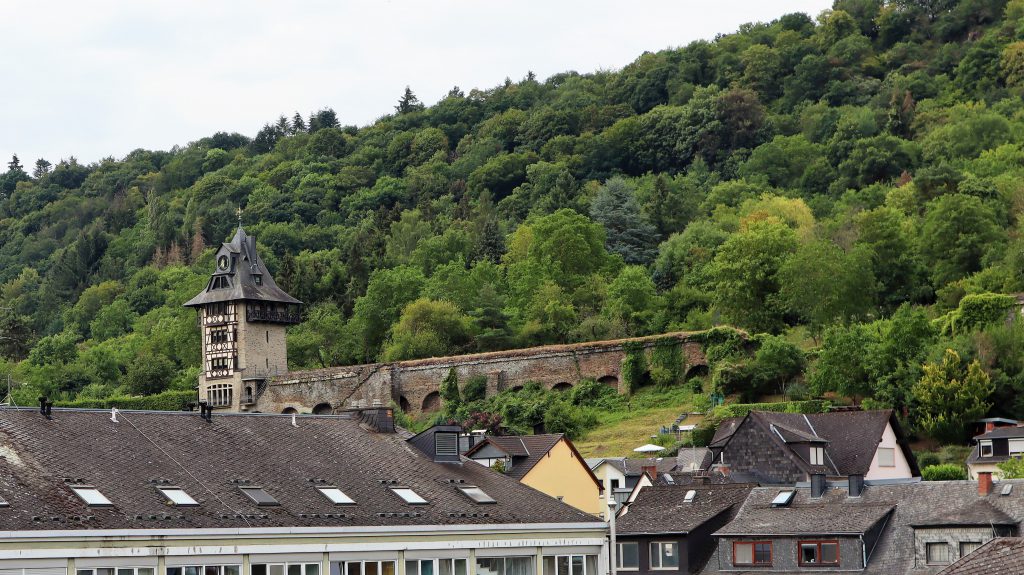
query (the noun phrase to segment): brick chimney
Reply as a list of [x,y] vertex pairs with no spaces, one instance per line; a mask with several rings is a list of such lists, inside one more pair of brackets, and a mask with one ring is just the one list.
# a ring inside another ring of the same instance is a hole
[[995,422],[993,421],[989,421],[985,422],[985,430],[984,428],[985,433],[987,433],[993,431],[996,427]]
[[987,497],[992,491],[992,472],[978,472],[978,494],[982,497]]
[[657,468],[656,464],[645,463],[642,467],[642,471],[650,476],[652,480],[657,480]]

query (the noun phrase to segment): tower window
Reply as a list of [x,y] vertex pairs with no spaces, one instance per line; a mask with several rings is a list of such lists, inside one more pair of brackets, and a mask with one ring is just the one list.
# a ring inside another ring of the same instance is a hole
[[262,285],[262,276],[260,275],[253,275],[252,277],[255,284],[256,285]]

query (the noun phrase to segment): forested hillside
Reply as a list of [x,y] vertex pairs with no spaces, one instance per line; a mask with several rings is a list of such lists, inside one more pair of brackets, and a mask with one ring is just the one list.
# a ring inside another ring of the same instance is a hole
[[94,164],[13,159],[0,179],[0,371],[23,383],[16,397],[103,397],[117,393],[147,394],[194,385],[200,354],[194,313],[179,306],[201,288],[212,268],[212,248],[231,236],[239,206],[280,286],[306,303],[304,321],[288,335],[292,367],[314,367],[626,336],[728,324],[765,334],[757,361],[727,354],[714,359],[713,384],[724,393],[786,392],[796,396],[833,392],[910,410],[923,429],[941,436],[954,412],[1024,415],[1024,332],[1002,322],[1014,301],[1004,295],[1024,290],[1024,245],[1018,232],[1024,201],[1024,0],[841,0],[817,18],[797,13],[684,47],[644,54],[621,70],[526,78],[489,89],[456,89],[428,108],[408,89],[391,114],[364,128],[341,126],[333,110],[283,116],[250,137],[220,133],[168,151],[139,150]]

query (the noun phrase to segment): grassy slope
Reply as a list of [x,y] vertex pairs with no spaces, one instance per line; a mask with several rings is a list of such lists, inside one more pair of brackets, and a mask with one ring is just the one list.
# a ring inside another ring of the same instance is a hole
[[[652,442],[651,436],[663,425],[670,425],[682,413],[691,410],[692,393],[685,385],[670,389],[645,388],[638,391],[631,400],[629,410],[611,411],[597,411],[600,425],[574,443],[584,457],[638,456],[631,449]],[[697,423],[701,418],[692,416],[686,420],[686,424]]]

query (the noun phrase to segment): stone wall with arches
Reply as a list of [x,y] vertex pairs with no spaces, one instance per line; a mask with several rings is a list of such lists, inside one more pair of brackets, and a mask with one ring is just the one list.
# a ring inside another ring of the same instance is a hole
[[548,346],[466,355],[388,363],[368,364],[287,373],[274,379],[257,401],[254,411],[280,413],[292,410],[301,413],[329,413],[357,407],[394,404],[411,414],[440,410],[439,383],[454,368],[462,385],[476,375],[487,379],[487,394],[491,395],[534,381],[550,389],[566,391],[582,379],[591,378],[624,392],[622,381],[622,364],[626,356],[625,348],[635,342],[649,348],[666,337],[678,340],[683,364],[678,372],[690,375],[706,373],[707,367],[699,333],[678,332],[650,337]]

